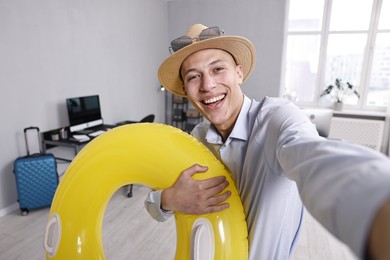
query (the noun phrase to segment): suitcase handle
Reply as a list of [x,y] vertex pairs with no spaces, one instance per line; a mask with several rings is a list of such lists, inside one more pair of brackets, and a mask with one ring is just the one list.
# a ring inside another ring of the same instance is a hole
[[27,132],[30,130],[35,130],[37,133],[38,142],[39,146],[39,152],[42,153],[43,153],[42,143],[41,141],[40,130],[39,128],[34,126],[32,126],[24,128],[24,134],[26,147],[27,155],[30,155],[30,152],[28,143]]
[[37,127],[32,126],[24,128],[24,132],[26,135],[27,131],[32,130],[36,130],[38,132],[41,130]]

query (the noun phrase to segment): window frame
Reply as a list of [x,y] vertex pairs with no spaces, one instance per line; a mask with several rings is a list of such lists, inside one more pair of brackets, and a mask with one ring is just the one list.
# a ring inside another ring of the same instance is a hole
[[289,31],[289,16],[290,0],[286,0],[285,24],[285,28],[282,61],[280,96],[284,96],[286,87],[287,55],[287,43],[289,35],[320,35],[320,40],[317,75],[315,80],[314,99],[312,102],[294,101],[297,105],[305,107],[320,107],[324,106],[320,102],[320,94],[325,87],[326,60],[329,38],[330,35],[340,34],[349,35],[362,33],[368,36],[367,37],[366,46],[363,53],[363,59],[361,71],[359,88],[357,89],[361,96],[356,105],[350,105],[344,104],[346,109],[352,110],[371,111],[386,111],[387,107],[385,106],[371,106],[366,104],[369,90],[369,86],[370,76],[372,68],[374,55],[376,36],[381,33],[389,33],[390,29],[385,29],[379,30],[378,27],[383,0],[372,0],[371,14],[370,15],[368,30],[346,30],[330,31],[330,25],[331,13],[333,0],[324,0],[321,28],[317,30],[297,30]]

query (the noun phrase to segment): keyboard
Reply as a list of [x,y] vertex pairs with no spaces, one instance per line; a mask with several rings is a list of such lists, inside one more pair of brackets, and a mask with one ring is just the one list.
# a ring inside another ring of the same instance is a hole
[[90,139],[91,138],[86,135],[81,134],[79,135],[73,135],[71,139],[72,140],[76,141],[81,142],[89,141]]
[[98,136],[106,132],[107,131],[101,130],[99,130],[88,134],[89,136],[94,137]]

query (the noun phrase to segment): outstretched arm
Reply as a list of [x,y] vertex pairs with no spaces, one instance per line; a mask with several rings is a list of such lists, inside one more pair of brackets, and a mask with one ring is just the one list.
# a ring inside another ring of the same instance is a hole
[[275,135],[275,139],[267,139],[270,145],[275,145],[277,158],[287,177],[296,182],[302,201],[309,212],[329,231],[348,246],[360,259],[370,255],[375,259],[387,259],[379,258],[389,250],[389,241],[390,231],[386,231],[389,227],[388,207],[386,203],[390,203],[390,161],[388,157],[372,149],[342,141],[322,138],[312,131],[307,117],[297,108],[290,106],[285,106],[274,110],[268,125],[269,131],[278,131],[280,135]]

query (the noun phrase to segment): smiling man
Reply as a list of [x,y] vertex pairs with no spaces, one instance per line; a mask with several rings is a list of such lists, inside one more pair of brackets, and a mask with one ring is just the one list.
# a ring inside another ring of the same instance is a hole
[[233,128],[235,121],[239,114],[244,100],[240,86],[243,81],[242,65],[236,65],[232,56],[224,50],[205,49],[207,50],[197,52],[188,57],[183,63],[181,69],[181,73],[184,83],[184,90],[187,97],[196,109],[204,115],[218,130],[225,142]]
[[[242,201],[248,226],[249,259],[289,259],[292,255],[299,236],[305,206],[317,220],[352,249],[358,257],[364,258],[368,252],[374,258],[390,252],[385,245],[390,243],[390,169],[390,160],[381,154],[360,146],[326,139],[319,136],[314,126],[298,107],[284,99],[265,97],[260,101],[252,100],[242,93],[241,85],[254,69],[256,54],[254,46],[248,39],[238,36],[225,36],[220,28],[195,24],[189,28],[187,35],[177,38],[171,42],[172,55],[161,64],[158,74],[161,84],[175,95],[186,96],[192,104],[208,121],[201,123],[194,128],[192,135],[202,142],[231,172]],[[145,205],[152,217],[159,221],[164,221],[176,211],[189,214],[203,214],[221,211],[230,206],[224,201],[231,195],[227,188],[229,184],[223,176],[200,181],[194,180],[191,176],[207,171],[207,165],[194,165],[183,171],[173,186],[163,190],[151,192],[145,201]]]

